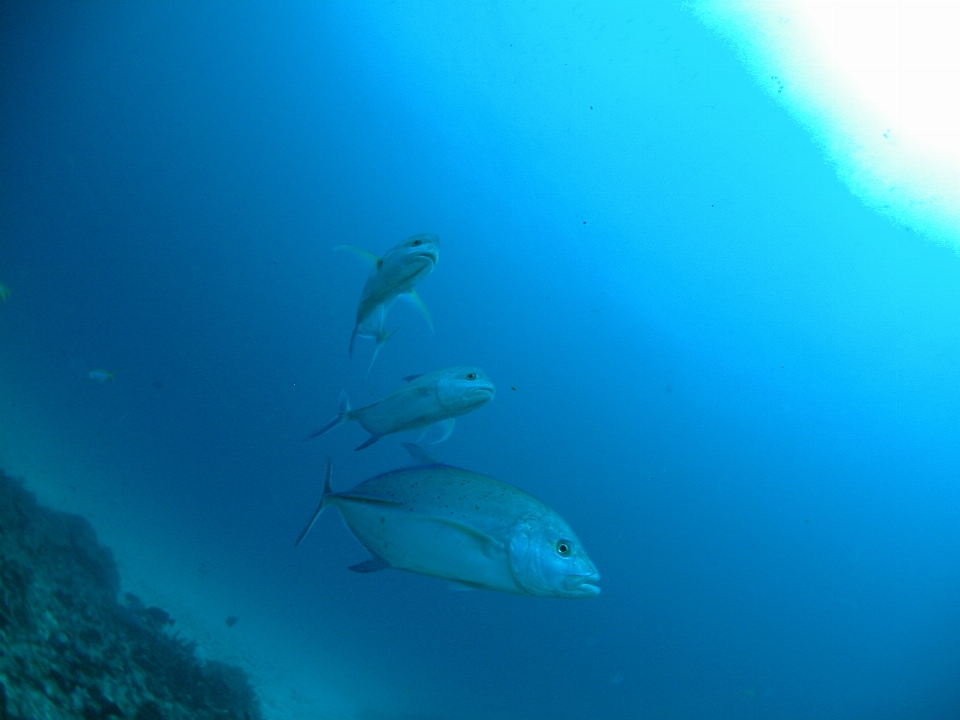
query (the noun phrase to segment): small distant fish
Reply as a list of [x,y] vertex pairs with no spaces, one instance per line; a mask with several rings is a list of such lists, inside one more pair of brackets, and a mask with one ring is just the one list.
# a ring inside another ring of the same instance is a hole
[[10,294],[10,289],[4,284],[0,282],[0,299],[5,303]]
[[89,372],[87,376],[90,379],[101,383],[110,381],[111,383],[114,379],[115,372],[111,372],[103,370],[94,370]]
[[495,393],[494,385],[481,369],[468,367],[453,367],[421,375],[407,376],[407,385],[375,403],[355,410],[351,410],[348,395],[341,389],[338,413],[322,427],[305,437],[304,442],[323,434],[344,422],[355,421],[370,433],[369,439],[355,449],[360,450],[369,446],[385,435],[403,431],[422,428],[425,432],[429,426],[436,424],[444,431],[439,443],[447,439],[454,430],[457,417],[477,409],[491,401]]
[[331,488],[332,465],[328,459],[322,497],[310,520],[294,543],[299,545],[325,508],[333,504],[357,539],[373,557],[349,568],[361,574],[393,568],[448,580],[460,586],[541,597],[590,598],[599,594],[599,573],[569,525],[553,510],[522,490],[488,477],[440,463],[416,445],[403,443],[417,464],[368,479],[347,492],[334,493]]
[[371,368],[380,350],[396,330],[388,332],[385,325],[387,315],[396,299],[405,293],[413,300],[423,314],[432,331],[433,327],[428,311],[413,288],[431,273],[438,262],[439,252],[439,237],[430,233],[423,233],[408,238],[392,248],[381,258],[364,250],[350,246],[337,246],[336,250],[349,250],[373,264],[373,272],[364,285],[358,306],[355,325],[349,346],[349,354],[351,359],[357,335],[376,339],[376,346],[370,364]]

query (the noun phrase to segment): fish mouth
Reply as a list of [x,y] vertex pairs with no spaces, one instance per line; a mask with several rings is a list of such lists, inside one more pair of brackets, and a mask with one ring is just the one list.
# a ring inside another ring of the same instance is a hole
[[439,255],[438,250],[429,248],[422,249],[418,248],[416,251],[410,252],[407,256],[407,260],[428,260],[431,264],[436,265]]
[[479,387],[472,387],[468,392],[463,395],[464,399],[468,401],[471,406],[485,404],[491,401],[496,393],[493,387],[485,386]]
[[600,594],[600,589],[596,584],[600,579],[599,572],[586,575],[571,575],[566,577],[564,581],[564,588],[568,596],[588,598],[595,597]]

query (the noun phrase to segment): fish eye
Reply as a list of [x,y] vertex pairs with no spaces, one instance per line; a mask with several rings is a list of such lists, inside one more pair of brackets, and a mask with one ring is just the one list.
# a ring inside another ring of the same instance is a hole
[[412,246],[419,246],[422,242],[423,241],[419,239],[412,241]]
[[562,557],[569,557],[572,553],[572,545],[569,541],[563,540],[559,540],[556,545],[556,552]]
[[471,381],[476,379],[477,377],[476,373],[469,373],[466,375],[466,379]]

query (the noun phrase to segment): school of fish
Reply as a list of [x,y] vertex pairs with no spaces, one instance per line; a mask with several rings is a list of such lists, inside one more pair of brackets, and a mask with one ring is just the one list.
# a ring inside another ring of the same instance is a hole
[[[443,579],[459,586],[538,597],[589,598],[599,595],[599,574],[573,530],[559,514],[525,491],[489,477],[439,462],[416,444],[402,443],[413,459],[413,465],[377,475],[344,492],[332,492],[332,464],[328,458],[322,496],[313,514],[294,543],[299,545],[327,506],[335,506],[353,535],[369,553],[371,558],[348,569],[365,574],[391,568]],[[367,448],[385,435],[414,430],[421,440],[432,425],[442,434],[435,442],[446,440],[454,430],[456,419],[493,401],[496,387],[481,368],[458,366],[403,378],[406,385],[376,402],[353,410],[346,392],[341,390],[337,414],[303,440],[311,440],[346,422],[355,422],[370,434],[356,450]],[[403,295],[413,300],[434,330],[428,311],[414,288],[434,270],[439,259],[439,237],[425,232],[405,239],[380,257],[352,246],[337,246],[368,260],[373,269],[362,290],[348,352],[352,359],[357,336],[371,338],[376,341],[367,373],[384,345],[396,331],[386,330],[386,319],[395,301]]]

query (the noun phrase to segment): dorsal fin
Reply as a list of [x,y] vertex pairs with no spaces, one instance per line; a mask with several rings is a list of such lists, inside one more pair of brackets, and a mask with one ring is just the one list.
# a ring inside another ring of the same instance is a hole
[[401,443],[416,464],[421,465],[436,465],[443,464],[436,459],[425,450],[416,444],[406,442]]

